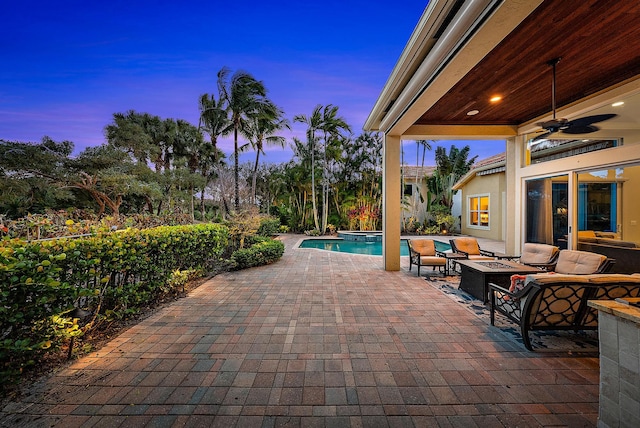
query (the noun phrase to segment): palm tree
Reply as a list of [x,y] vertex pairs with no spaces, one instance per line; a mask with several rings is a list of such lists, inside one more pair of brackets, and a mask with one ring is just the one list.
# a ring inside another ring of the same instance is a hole
[[200,197],[200,211],[204,217],[205,211],[205,207],[204,202],[206,189],[209,185],[218,175],[218,168],[223,165],[224,153],[217,146],[218,138],[224,134],[230,123],[224,99],[222,96],[224,82],[219,73],[217,83],[219,95],[217,101],[215,94],[201,94],[199,101],[200,118],[198,128],[209,135],[211,144],[201,147],[201,157],[199,166],[199,170],[204,179],[203,188]]
[[233,132],[234,138],[234,181],[235,193],[234,206],[237,211],[239,207],[239,153],[238,138],[239,134],[245,135],[246,125],[247,121],[259,114],[261,110],[261,105],[266,102],[266,90],[263,83],[257,80],[247,72],[241,71],[236,71],[231,78],[230,82],[228,79],[229,69],[224,66],[218,73],[218,83],[221,97],[225,102],[230,121],[229,125],[224,131],[225,134]]
[[339,142],[343,131],[351,132],[351,128],[343,117],[338,116],[338,107],[330,104],[325,106],[322,112],[321,127],[320,127],[323,134],[324,149],[323,154],[323,169],[322,192],[323,202],[322,225],[321,233],[326,231],[328,219],[329,195],[328,161],[327,154],[330,149],[330,144]]
[[210,141],[214,148],[217,149],[217,139],[222,135],[229,124],[229,119],[224,101],[221,96],[217,101],[214,94],[202,94],[199,100],[199,107],[200,113],[199,128],[210,136]]
[[285,113],[268,99],[262,106],[260,114],[252,118],[247,123],[246,131],[251,145],[256,154],[252,177],[252,202],[255,203],[256,195],[256,184],[260,153],[264,154],[264,144],[284,147],[286,141],[284,137],[273,134],[283,129],[290,129],[290,122],[281,116]]
[[320,231],[316,201],[315,170],[315,151],[316,133],[322,124],[322,113],[321,115],[322,105],[317,104],[310,116],[302,115],[295,115],[293,121],[307,124],[307,142],[311,156],[312,202],[314,221],[315,226],[318,231]]
[[[420,165],[420,169],[416,168],[416,184],[420,183],[420,180],[424,178],[423,171],[426,153],[427,150],[431,151],[432,149],[431,142],[427,140],[416,140],[416,166],[418,166],[418,160],[420,152],[420,148],[422,148],[422,161]],[[415,217],[417,218],[418,214],[417,210],[419,206],[419,202],[421,198],[420,189],[417,185],[415,196],[414,206],[416,209]]]

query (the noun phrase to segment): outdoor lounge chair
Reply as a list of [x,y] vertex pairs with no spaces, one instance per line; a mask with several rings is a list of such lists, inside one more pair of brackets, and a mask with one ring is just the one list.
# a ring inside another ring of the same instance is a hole
[[488,260],[495,259],[495,253],[481,249],[476,238],[470,237],[460,237],[451,239],[450,242],[453,253],[459,254],[470,260]]
[[546,271],[553,270],[556,264],[559,253],[559,248],[553,245],[537,243],[525,243],[520,257],[519,258],[519,262],[526,265],[539,268]]
[[409,250],[409,258],[410,266],[409,270],[411,270],[413,264],[417,264],[417,272],[420,277],[420,270],[421,266],[432,266],[434,271],[437,266],[440,272],[444,266],[446,273],[446,267],[447,259],[444,257],[439,255],[441,253],[435,249],[435,242],[431,239],[409,239],[407,242]]

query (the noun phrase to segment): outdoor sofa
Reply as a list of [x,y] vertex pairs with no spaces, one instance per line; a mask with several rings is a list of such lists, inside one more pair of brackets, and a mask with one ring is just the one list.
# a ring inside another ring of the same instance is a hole
[[525,347],[529,350],[533,350],[529,335],[529,331],[542,330],[569,330],[576,331],[597,329],[597,311],[587,306],[587,300],[612,300],[617,298],[640,297],[640,274],[591,274],[585,275],[546,273],[527,275],[521,289],[509,290],[495,284],[489,284],[491,325],[495,324],[495,313],[499,312],[519,325]]
[[600,254],[574,250],[560,250],[554,271],[524,276],[513,275],[509,289],[493,283],[489,283],[489,295],[491,324],[494,325],[496,311],[501,313],[511,320],[519,324],[526,349],[533,350],[528,332],[534,330],[590,330],[597,329],[597,313],[586,305],[589,299],[614,299],[620,297],[640,297],[640,275],[611,274],[607,273],[615,261]]

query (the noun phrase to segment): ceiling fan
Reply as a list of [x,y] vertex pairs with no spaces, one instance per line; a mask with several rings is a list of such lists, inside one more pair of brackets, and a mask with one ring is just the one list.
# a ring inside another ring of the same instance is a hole
[[543,128],[546,132],[534,138],[532,141],[536,141],[545,139],[550,135],[557,132],[561,132],[567,134],[583,134],[595,132],[600,129],[592,124],[615,118],[617,114],[604,114],[582,117],[571,121],[563,118],[556,119],[556,67],[561,58],[555,58],[546,63],[552,67],[553,72],[552,91],[552,101],[553,117],[551,120],[537,123],[537,125]]

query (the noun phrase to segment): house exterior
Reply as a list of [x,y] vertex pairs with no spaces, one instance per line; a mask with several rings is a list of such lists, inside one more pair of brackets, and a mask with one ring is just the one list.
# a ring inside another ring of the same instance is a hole
[[[504,189],[495,189],[507,215],[501,220],[506,252],[518,254],[524,242],[557,242],[564,238],[568,248],[577,248],[579,231],[590,229],[608,230],[621,240],[640,242],[640,198],[635,197],[640,184],[640,3],[636,0],[623,0],[571,2],[560,0],[435,0],[429,2],[364,125],[365,131],[378,131],[384,134],[383,167],[383,263],[386,270],[400,270],[401,178],[400,157],[402,140],[452,140],[467,139],[505,140]],[[495,195],[490,201],[490,232]]]
[[505,162],[505,153],[500,153],[475,163],[473,168],[455,184],[453,188],[459,195],[457,202],[459,206],[461,234],[496,240],[504,240],[506,235],[506,192],[505,173],[506,169]]

